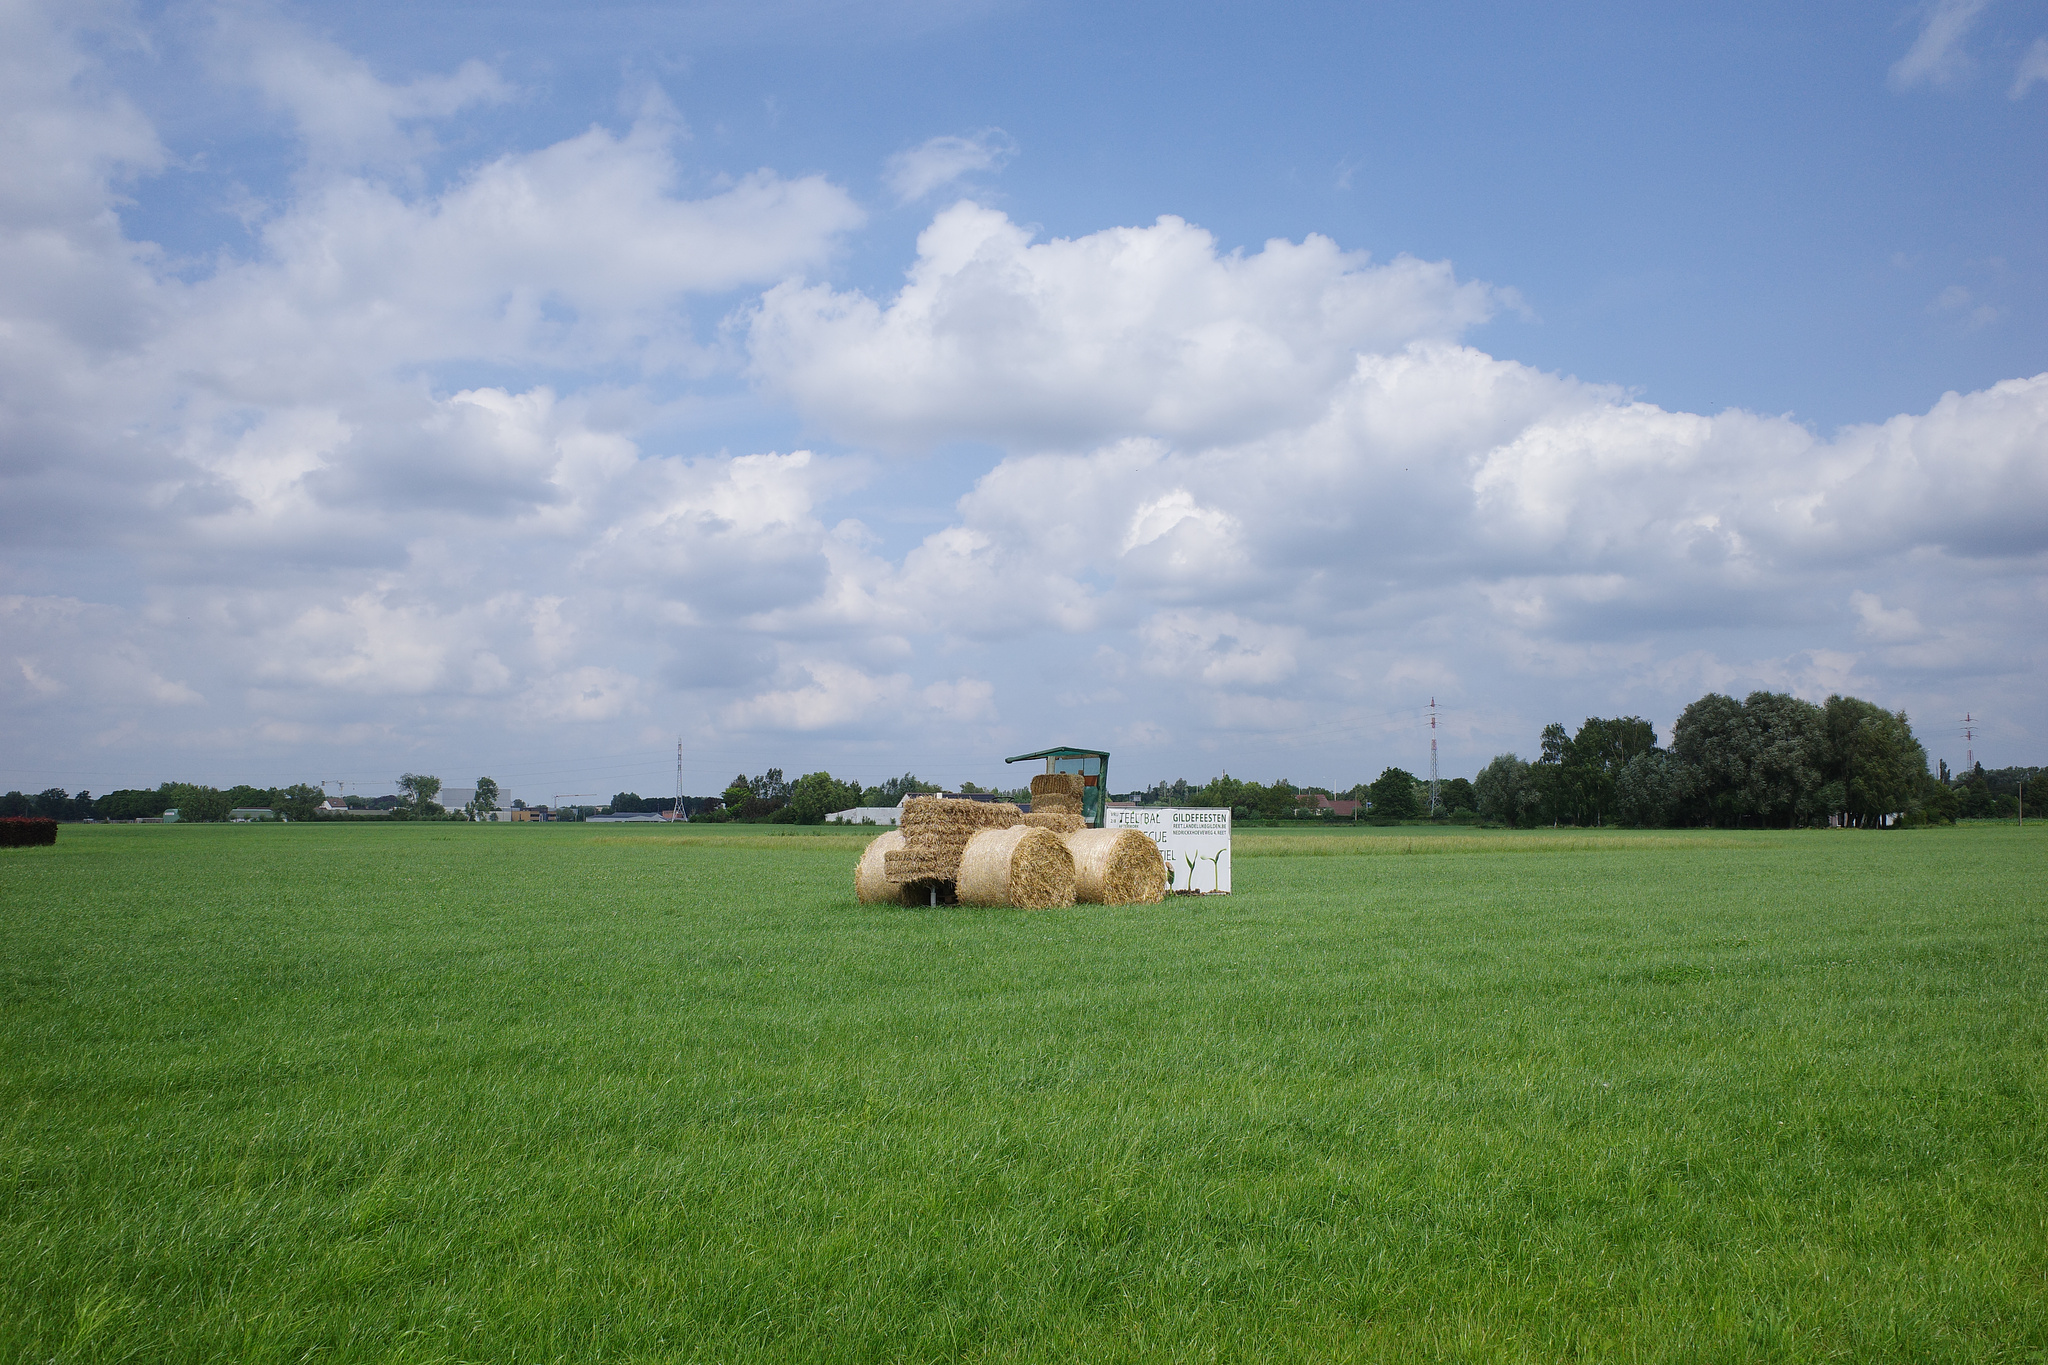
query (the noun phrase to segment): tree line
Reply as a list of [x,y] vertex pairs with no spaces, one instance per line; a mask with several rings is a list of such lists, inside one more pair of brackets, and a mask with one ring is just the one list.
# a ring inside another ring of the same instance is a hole
[[1792,827],[1835,824],[1861,828],[1894,821],[1910,824],[1944,823],[1955,819],[1961,804],[1948,782],[1928,770],[1927,757],[1904,712],[1892,712],[1860,698],[1834,695],[1819,705],[1782,693],[1756,691],[1742,701],[1711,693],[1688,706],[1676,722],[1668,748],[1659,746],[1654,728],[1640,717],[1588,718],[1575,734],[1556,722],[1545,727],[1534,762],[1509,752],[1493,759],[1473,782],[1480,815],[1500,824],[1659,827]]
[[[1360,802],[1359,819],[1380,823],[1427,817],[1508,825],[1788,827],[1831,823],[1863,827],[1894,816],[1909,824],[1944,823],[1960,818],[2013,817],[2042,769],[2023,767],[1934,774],[1906,716],[1857,698],[1833,695],[1819,706],[1785,694],[1757,691],[1741,702],[1717,693],[1701,697],[1681,713],[1668,748],[1659,746],[1654,726],[1640,717],[1589,718],[1572,734],[1559,722],[1544,727],[1535,761],[1499,754],[1474,778],[1440,782],[1433,810],[1425,781],[1397,766],[1341,792],[1279,780],[1264,784],[1221,774],[1200,785],[1178,778],[1113,798],[1141,804],[1228,808],[1241,820],[1330,819],[1316,797]],[[217,788],[174,782],[149,790],[70,794],[57,787],[29,797],[15,790],[0,798],[0,815],[37,815],[59,820],[130,820],[179,809],[181,821],[221,821],[237,808],[267,808],[293,821],[319,818],[324,794],[314,786]],[[756,776],[738,775],[718,797],[684,797],[683,814],[692,820],[817,824],[834,812],[860,806],[894,806],[906,795],[943,790],[909,772],[866,788],[819,770],[790,781],[779,767]],[[443,785],[435,776],[407,773],[399,779],[402,796],[345,799],[351,809],[380,811],[395,819],[471,819],[498,808],[499,788],[490,777],[478,778],[475,798],[460,811],[447,811],[434,800]],[[609,808],[620,814],[668,811],[675,800],[620,792]],[[965,782],[958,791],[1028,803],[1029,787],[987,791]]]
[[[324,790],[305,783],[265,788],[239,784],[225,790],[202,784],[166,782],[153,789],[122,789],[95,797],[85,789],[73,794],[54,787],[32,796],[13,790],[0,797],[0,816],[38,815],[64,822],[154,819],[175,808],[181,822],[211,823],[228,821],[233,810],[267,810],[289,821],[312,821],[323,817]],[[348,810],[376,813],[392,819],[469,819],[477,812],[497,809],[498,785],[488,777],[478,779],[475,799],[460,811],[448,811],[434,800],[443,786],[437,777],[409,772],[397,780],[402,794],[372,798],[353,796],[343,799]]]

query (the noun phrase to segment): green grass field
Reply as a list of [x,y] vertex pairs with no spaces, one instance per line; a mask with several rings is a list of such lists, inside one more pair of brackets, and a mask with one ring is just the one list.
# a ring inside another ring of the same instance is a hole
[[399,825],[64,828],[57,847],[0,854],[0,1359],[29,1361],[1136,1360],[2040,1361],[2048,1357],[2048,891],[2048,832],[2004,826],[1892,833],[1241,833],[1234,896],[1037,913],[856,907],[849,876],[864,833]]

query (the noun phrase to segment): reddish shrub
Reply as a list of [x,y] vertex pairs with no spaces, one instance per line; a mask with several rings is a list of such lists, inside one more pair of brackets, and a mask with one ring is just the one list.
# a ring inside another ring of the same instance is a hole
[[55,844],[57,832],[57,822],[50,818],[17,816],[13,817],[0,817],[0,848]]

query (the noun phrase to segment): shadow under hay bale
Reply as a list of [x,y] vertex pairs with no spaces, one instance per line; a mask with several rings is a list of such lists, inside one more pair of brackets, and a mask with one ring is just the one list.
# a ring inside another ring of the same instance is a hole
[[1134,829],[1089,829],[1066,834],[1061,839],[1075,862],[1075,899],[1082,903],[1117,905],[1160,903],[1165,896],[1166,868],[1158,845]]
[[1035,909],[1071,905],[1075,901],[1074,859],[1058,835],[1025,824],[1006,829],[985,831],[974,836],[961,858],[956,888],[961,904]]

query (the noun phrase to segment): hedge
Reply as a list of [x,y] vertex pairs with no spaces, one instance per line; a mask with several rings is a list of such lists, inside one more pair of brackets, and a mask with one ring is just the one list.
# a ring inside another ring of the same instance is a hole
[[57,833],[57,822],[49,817],[0,817],[0,848],[54,845]]

